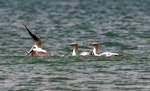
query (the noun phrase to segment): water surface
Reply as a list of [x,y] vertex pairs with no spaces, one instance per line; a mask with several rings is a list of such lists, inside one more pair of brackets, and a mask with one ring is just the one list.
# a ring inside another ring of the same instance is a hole
[[[5,91],[76,91],[128,91],[149,91],[150,87],[150,69],[149,65],[150,55],[150,12],[149,0],[113,0],[109,1],[103,0],[44,0],[12,0],[5,0],[0,2],[0,60],[0,90]],[[125,56],[117,57],[112,57],[108,58],[104,57],[70,57],[72,49],[66,44],[74,41],[78,42],[79,46],[79,53],[82,51],[91,51],[92,49],[91,43],[95,41],[99,43],[100,47],[99,53],[106,51],[123,53]],[[21,23],[27,24],[30,30],[35,34],[42,39],[43,43],[42,47],[50,53],[54,54],[57,56],[49,57],[28,57],[26,54],[34,43]],[[69,54],[68,56],[62,57],[57,54]]]

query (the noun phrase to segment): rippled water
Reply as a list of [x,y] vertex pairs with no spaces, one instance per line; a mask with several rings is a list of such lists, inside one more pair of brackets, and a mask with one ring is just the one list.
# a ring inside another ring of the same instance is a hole
[[[150,1],[148,0],[86,0],[17,0],[1,0],[0,3],[0,50],[0,91],[56,91],[54,90],[62,91],[131,91],[149,91],[150,89],[150,45],[150,5]],[[117,57],[112,57],[108,58],[104,57],[78,57],[64,56],[66,57],[57,56],[57,54],[71,54],[72,48],[66,44],[74,41],[78,42],[79,46],[79,52],[84,51],[91,51],[92,49],[91,43],[97,41],[100,46],[100,52],[107,51],[123,53],[125,56]],[[42,39],[43,43],[43,49],[47,50],[49,53],[56,54],[56,56],[50,57],[30,57],[26,56],[26,54],[34,43],[21,23],[26,23],[31,31]]]

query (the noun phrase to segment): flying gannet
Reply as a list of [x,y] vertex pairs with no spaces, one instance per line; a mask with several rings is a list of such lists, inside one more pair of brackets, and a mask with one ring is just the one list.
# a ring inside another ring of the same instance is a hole
[[41,47],[42,45],[42,41],[39,39],[41,38],[39,38],[35,35],[31,33],[31,32],[27,27],[25,24],[23,24],[26,29],[28,32],[30,36],[31,36],[35,43],[27,54],[30,56],[49,56],[50,55],[47,51],[42,49]]
[[[75,42],[71,43],[69,43],[67,44],[73,47],[73,49],[72,56],[78,56],[78,44]],[[87,56],[92,55],[92,52],[82,52],[81,51],[80,56]]]
[[108,57],[113,56],[120,56],[120,54],[116,53],[109,52],[105,52],[98,54],[98,49],[99,47],[97,42],[93,42],[95,43],[92,43],[93,47],[93,55],[96,56],[104,56]]

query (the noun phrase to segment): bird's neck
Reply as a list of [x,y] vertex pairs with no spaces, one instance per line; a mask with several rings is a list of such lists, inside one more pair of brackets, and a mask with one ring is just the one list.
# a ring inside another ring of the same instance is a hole
[[75,46],[73,48],[72,56],[77,56],[78,52],[78,48],[79,47]]
[[97,54],[98,50],[98,46],[94,46],[93,49],[93,54],[95,55],[99,55]]

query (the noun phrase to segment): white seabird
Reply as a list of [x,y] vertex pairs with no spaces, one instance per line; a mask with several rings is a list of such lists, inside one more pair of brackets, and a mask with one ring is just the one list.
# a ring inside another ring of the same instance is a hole
[[27,54],[30,56],[49,56],[50,55],[47,51],[42,49],[41,47],[42,45],[42,41],[39,39],[41,38],[39,38],[35,35],[31,33],[31,32],[27,27],[25,24],[23,24],[26,29],[28,32],[30,36],[31,36],[35,43]]
[[98,54],[98,49],[99,47],[97,42],[93,42],[95,43],[92,43],[93,47],[93,55],[96,56],[104,56],[108,57],[113,56],[120,56],[120,54],[116,53],[109,52],[105,52]]
[[[78,44],[75,42],[71,43],[68,44],[73,47],[72,57],[73,56],[78,56]],[[81,51],[80,56],[87,56],[92,55],[92,52],[82,52]]]

